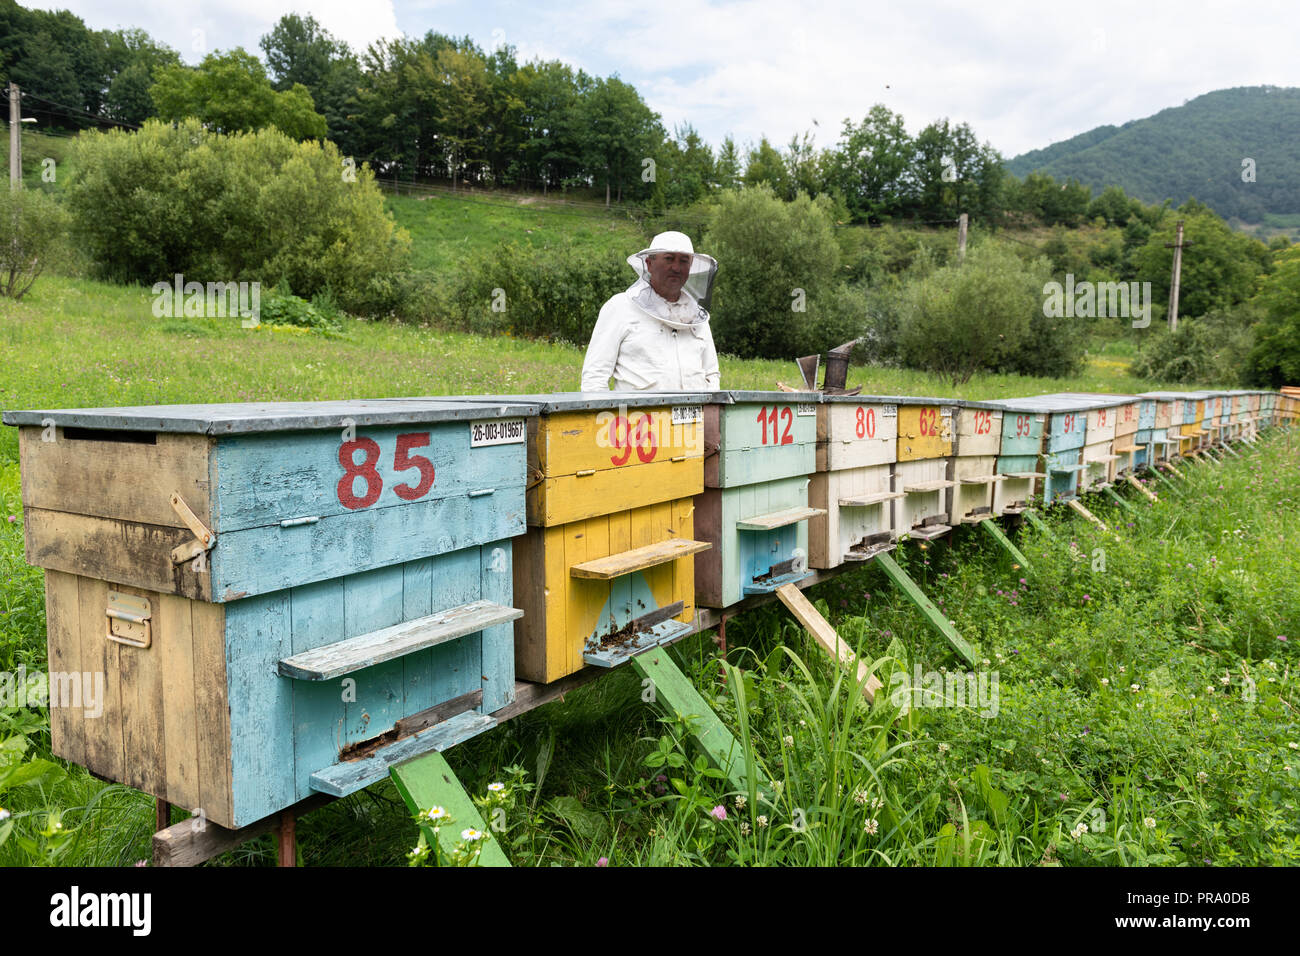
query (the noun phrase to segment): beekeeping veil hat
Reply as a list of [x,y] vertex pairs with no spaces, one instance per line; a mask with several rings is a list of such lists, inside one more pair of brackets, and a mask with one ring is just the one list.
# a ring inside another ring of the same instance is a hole
[[709,308],[713,283],[717,268],[717,262],[713,257],[694,251],[690,238],[681,232],[669,231],[656,235],[648,247],[628,257],[627,262],[636,271],[640,281],[649,284],[649,275],[646,263],[647,258],[658,253],[674,252],[690,254],[692,258],[689,276],[682,287],[705,311]]

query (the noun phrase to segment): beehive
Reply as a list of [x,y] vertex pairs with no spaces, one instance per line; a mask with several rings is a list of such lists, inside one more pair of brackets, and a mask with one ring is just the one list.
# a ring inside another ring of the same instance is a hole
[[688,631],[695,612],[694,555],[710,546],[696,538],[695,496],[703,489],[704,447],[703,407],[710,393],[595,392],[514,397],[533,404],[534,412],[527,420],[528,489],[526,535],[515,542],[514,596],[525,615],[515,623],[516,672],[521,679],[549,683],[589,665],[611,667]]
[[894,546],[893,503],[902,493],[892,489],[893,466],[897,453],[898,404],[894,399],[865,396],[826,395],[818,406],[816,472],[811,479],[809,504],[826,512],[809,519],[809,557],[812,568],[829,569],[848,561],[861,561]]
[[993,510],[998,514],[1019,514],[1028,508],[1035,499],[1039,483],[1048,476],[1039,470],[1043,449],[1043,438],[1047,416],[1040,406],[1028,407],[1013,400],[998,403],[1003,409],[999,454],[994,468],[1005,479],[995,485]]
[[1179,453],[1184,456],[1192,456],[1200,449],[1207,434],[1202,425],[1205,418],[1205,400],[1208,394],[1204,392],[1182,392],[1183,404],[1183,415],[1179,438]]
[[1100,402],[1065,393],[1057,393],[997,402],[1006,410],[1042,414],[1047,417],[1043,425],[1044,440],[1038,471],[1046,476],[1042,481],[1041,500],[1044,505],[1076,497],[1079,492],[1080,473],[1087,468],[1083,458],[1087,427],[1087,413],[1099,406]]
[[488,728],[514,693],[510,538],[524,529],[523,407],[399,401],[153,407],[6,413],[4,422],[19,425],[28,561],[46,569],[50,670],[103,673],[107,688],[102,717],[87,720],[62,707],[52,711],[53,752],[96,773],[202,813],[224,827],[244,826],[319,791],[341,795],[387,775],[388,762],[457,742]]
[[894,502],[894,524],[897,535],[925,539],[938,537],[950,531],[949,493],[955,483],[950,474],[958,401],[933,398],[899,398],[897,459],[895,466],[894,489],[904,494]]
[[1157,401],[1153,399],[1139,399],[1138,427],[1134,437],[1135,449],[1133,456],[1133,469],[1139,471],[1152,467],[1155,457],[1155,432]]
[[995,506],[995,489],[1006,478],[998,472],[997,463],[1001,448],[1003,429],[1003,410],[995,404],[980,402],[963,402],[955,411],[956,423],[953,446],[953,484],[950,496],[949,519],[951,524],[972,523],[991,518],[1000,513]]
[[706,457],[703,492],[697,499],[696,524],[699,537],[714,547],[696,556],[696,599],[705,606],[724,607],[737,603],[747,595],[767,593],[808,575],[809,519],[825,512],[809,505],[809,485],[816,466],[818,393],[718,391],[704,411]]
[[1154,457],[1150,463],[1153,467],[1158,464],[1171,461],[1178,456],[1184,402],[1179,393],[1163,392],[1141,393],[1140,397],[1155,402],[1154,425],[1149,446]]
[[1059,393],[1096,403],[1096,407],[1088,410],[1083,462],[1088,466],[1080,476],[1080,491],[1101,490],[1113,483],[1118,475],[1131,470],[1133,454],[1135,450],[1139,399],[1135,396],[1114,395],[1101,393]]

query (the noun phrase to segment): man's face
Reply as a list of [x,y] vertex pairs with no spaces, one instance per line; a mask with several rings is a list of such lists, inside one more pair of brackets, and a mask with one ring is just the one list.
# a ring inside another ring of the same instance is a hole
[[693,256],[687,253],[667,252],[648,256],[646,262],[650,284],[654,291],[668,301],[674,302],[678,300],[682,286],[689,276]]

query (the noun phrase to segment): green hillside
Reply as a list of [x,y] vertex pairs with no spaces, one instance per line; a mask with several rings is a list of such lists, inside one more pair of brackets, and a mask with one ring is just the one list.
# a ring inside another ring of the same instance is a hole
[[[1037,170],[1062,180],[1072,177],[1098,191],[1109,185],[1120,185],[1128,194],[1154,204],[1170,198],[1178,206],[1191,196],[1207,204],[1223,217],[1244,223],[1294,231],[1300,223],[1300,89],[1264,86],[1215,91],[1123,126],[1102,126],[1046,148],[1029,152],[1008,161],[1007,170],[1020,177]],[[1243,181],[1245,159],[1254,160],[1254,182]]]

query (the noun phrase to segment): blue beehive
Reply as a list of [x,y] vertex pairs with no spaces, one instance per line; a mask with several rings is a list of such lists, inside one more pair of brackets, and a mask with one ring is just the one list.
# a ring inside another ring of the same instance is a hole
[[511,538],[525,531],[525,418],[532,406],[398,401],[152,407],[5,413],[5,423],[19,425],[29,562],[46,568],[51,670],[105,672],[108,686],[102,717],[91,721],[61,707],[52,718],[54,752],[101,775],[195,810],[225,827],[244,826],[319,791],[344,795],[386,775],[388,763],[452,744],[495,725],[491,713],[513,701],[514,678]]

